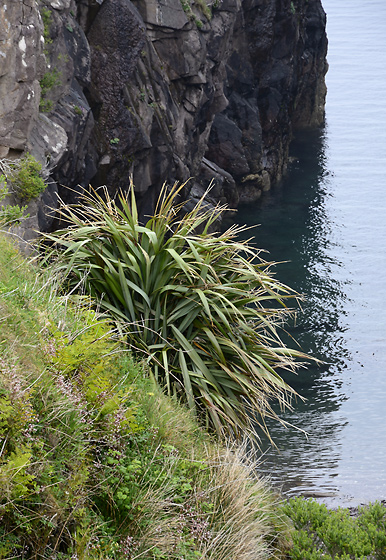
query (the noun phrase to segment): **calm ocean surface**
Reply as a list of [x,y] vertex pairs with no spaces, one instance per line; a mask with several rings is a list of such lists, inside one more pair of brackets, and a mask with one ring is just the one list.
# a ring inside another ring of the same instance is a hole
[[293,143],[292,154],[295,159],[285,183],[271,192],[253,208],[241,208],[237,220],[242,223],[261,224],[255,231],[256,244],[270,252],[269,258],[278,261],[291,261],[277,267],[277,277],[307,296],[307,301],[290,331],[305,351],[323,360],[325,364],[302,372],[290,381],[308,401],[295,403],[294,412],[286,414],[285,419],[309,433],[307,438],[301,432],[272,425],[271,432],[281,452],[267,448],[261,468],[289,495],[302,494],[316,496],[330,505],[352,505],[386,497],[386,4],[385,0],[323,0],[328,19],[329,52],[328,57],[326,125],[319,130],[304,134]]

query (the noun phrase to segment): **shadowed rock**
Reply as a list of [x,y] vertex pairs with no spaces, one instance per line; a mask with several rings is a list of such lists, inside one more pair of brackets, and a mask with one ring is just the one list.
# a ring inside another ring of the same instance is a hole
[[111,192],[126,187],[132,175],[143,210],[150,209],[162,184],[195,177],[189,184],[195,195],[214,179],[211,201],[229,202],[231,206],[256,199],[285,173],[293,128],[320,125],[324,116],[326,57],[325,15],[319,0],[224,0],[208,6],[204,3],[173,0],[43,0],[38,5],[35,0],[4,0],[0,10],[0,157],[17,157],[29,150],[45,167],[51,194],[42,198],[34,227],[45,229],[53,228],[51,217],[44,218],[48,198],[55,205],[56,188],[66,201],[72,200],[79,186],[106,184]]

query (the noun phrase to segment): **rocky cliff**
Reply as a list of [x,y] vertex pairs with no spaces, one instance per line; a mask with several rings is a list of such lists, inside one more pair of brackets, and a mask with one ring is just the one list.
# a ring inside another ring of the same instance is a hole
[[18,158],[27,150],[43,163],[49,186],[34,206],[40,230],[52,227],[44,207],[54,204],[57,191],[67,201],[79,186],[107,184],[110,189],[126,188],[131,174],[144,210],[150,207],[163,181],[183,181],[190,177],[190,197],[197,197],[213,178],[215,186],[210,196],[231,205],[254,200],[282,176],[286,169],[289,145],[294,127],[314,126],[322,122],[324,113],[326,57],[325,15],[319,0],[2,0],[0,11],[0,158]]

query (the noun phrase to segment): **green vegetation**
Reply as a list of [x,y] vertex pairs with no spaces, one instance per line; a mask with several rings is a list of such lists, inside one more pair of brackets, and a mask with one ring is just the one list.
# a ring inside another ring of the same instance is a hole
[[[98,307],[112,317],[138,356],[145,357],[157,382],[171,395],[177,395],[185,401],[192,412],[204,413],[206,420],[221,434],[241,435],[243,429],[253,431],[253,424],[258,421],[264,430],[266,416],[277,418],[270,403],[273,398],[283,406],[289,406],[288,396],[295,393],[280,377],[277,368],[293,370],[296,365],[293,358],[304,357],[300,352],[284,347],[275,329],[289,313],[284,301],[296,295],[272,276],[270,264],[261,259],[257,250],[245,242],[237,242],[237,236],[244,228],[234,227],[222,234],[211,234],[210,229],[223,209],[206,210],[204,199],[200,200],[190,213],[183,212],[183,204],[177,202],[183,186],[162,190],[155,213],[144,226],[138,218],[133,185],[131,191],[112,200],[105,189],[104,199],[96,193],[84,196],[83,203],[75,207],[65,206],[62,210],[70,228],[47,236],[60,249],[56,269],[61,276],[67,290],[81,290],[96,300]],[[50,261],[57,255],[50,253]]]
[[[21,158],[16,160],[4,159],[0,160],[0,170],[2,174],[0,177],[0,201],[4,199],[7,195],[11,193],[17,197],[23,203],[28,203],[31,199],[35,198],[46,188],[46,184],[41,176],[42,166],[32,155],[27,153]],[[7,205],[0,208],[0,224],[11,224],[20,221],[23,216],[27,206],[20,207],[19,205]]]
[[[15,225],[19,223],[21,219],[28,217],[28,215],[24,215],[27,206],[21,207],[18,205],[0,205],[0,227]],[[9,192],[5,175],[0,175],[0,204],[9,193]]]
[[45,73],[40,81],[41,93],[41,97],[39,107],[42,112],[50,112],[53,108],[53,101],[50,99],[48,99],[48,94],[55,86],[60,85],[61,81],[61,72],[58,71],[57,68],[53,68]]
[[[386,507],[379,503],[359,508],[354,518],[346,508],[332,511],[312,500],[296,498],[283,505],[256,473],[256,459],[243,447],[223,448],[198,426],[192,414],[172,397],[165,396],[151,377],[146,364],[135,361],[127,342],[106,317],[94,311],[91,300],[83,295],[58,296],[54,279],[25,261],[11,242],[0,234],[0,560],[38,558],[49,560],[262,560],[285,558],[296,560],[317,560],[386,559]],[[182,227],[176,217],[168,234],[171,240]],[[109,201],[111,217],[119,209]],[[143,225],[141,233],[156,242]],[[138,249],[141,253],[145,248],[138,237]],[[188,234],[185,247],[191,239]]]
[[8,179],[11,183],[14,190],[19,198],[24,202],[28,202],[32,199],[37,197],[46,188],[46,184],[41,176],[42,166],[31,154],[26,154],[14,166],[14,172]]
[[[48,70],[46,71],[40,81],[41,93],[39,105],[40,112],[48,112],[52,111],[54,104],[53,100],[48,98],[50,91],[56,86],[60,85],[62,74],[55,66],[51,68],[50,61],[52,53],[52,49],[51,46],[53,42],[51,35],[51,31],[53,12],[45,6],[40,6],[40,13],[43,23],[44,53],[46,57]],[[74,31],[68,22],[65,27],[71,32]],[[63,54],[58,54],[58,60],[63,59]],[[69,58],[65,54],[64,59]]]
[[350,516],[349,509],[328,510],[326,506],[315,501],[302,498],[293,498],[283,507],[283,511],[292,519],[295,529],[293,536],[293,546],[289,553],[289,558],[295,560],[346,560],[362,558],[386,559],[386,507],[378,502],[359,508],[356,517]]
[[195,0],[195,4],[199,7],[200,10],[209,22],[212,18],[212,12],[210,7],[205,0]]
[[48,45],[52,43],[52,39],[50,33],[50,29],[52,21],[52,14],[51,10],[46,7],[42,7],[40,10],[40,14],[42,18],[44,28],[43,33],[44,40],[45,46],[45,53]]
[[12,244],[0,234],[0,559],[116,560],[163,559],[262,560],[277,556],[287,543],[287,533],[273,495],[255,474],[253,458],[248,459],[244,449],[222,449],[198,428],[190,413],[162,394],[146,374],[146,366],[135,363],[125,343],[121,341],[106,319],[92,311],[87,298],[58,297],[51,279],[26,264]]
[[194,4],[209,22],[212,18],[212,12],[210,7],[205,0],[193,0],[195,1],[187,0],[181,0],[182,7],[188,18],[195,22],[195,23],[200,30],[203,26],[203,22],[195,15],[193,11],[192,7]]
[[42,170],[42,166],[31,154],[27,153],[22,158],[15,160],[0,160],[0,167],[6,178],[9,191],[16,195],[22,202],[26,203],[35,198],[47,187],[41,175]]

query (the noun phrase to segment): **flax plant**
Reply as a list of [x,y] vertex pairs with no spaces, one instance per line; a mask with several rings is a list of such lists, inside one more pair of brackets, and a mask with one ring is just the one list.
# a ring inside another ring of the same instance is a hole
[[271,271],[272,264],[263,260],[259,250],[238,238],[245,227],[233,226],[223,233],[210,233],[214,223],[225,207],[208,210],[203,197],[190,212],[184,213],[184,205],[179,201],[183,185],[162,189],[154,214],[143,225],[139,219],[132,183],[128,193],[120,193],[112,200],[106,188],[100,193],[84,194],[80,204],[72,206],[64,205],[61,211],[69,225],[67,229],[46,236],[55,243],[46,260],[57,257],[56,268],[68,290],[81,286],[85,293],[93,297],[100,309],[108,313],[119,325],[132,348],[146,357],[155,379],[169,395],[176,394],[184,399],[191,410],[201,416],[220,434],[237,436],[257,423],[266,431],[265,418],[279,418],[271,406],[274,399],[283,407],[288,407],[295,392],[281,377],[279,370],[296,370],[296,359],[305,356],[298,351],[287,348],[281,341],[277,331],[290,311],[285,304],[289,298],[296,298],[295,292],[275,279]]

